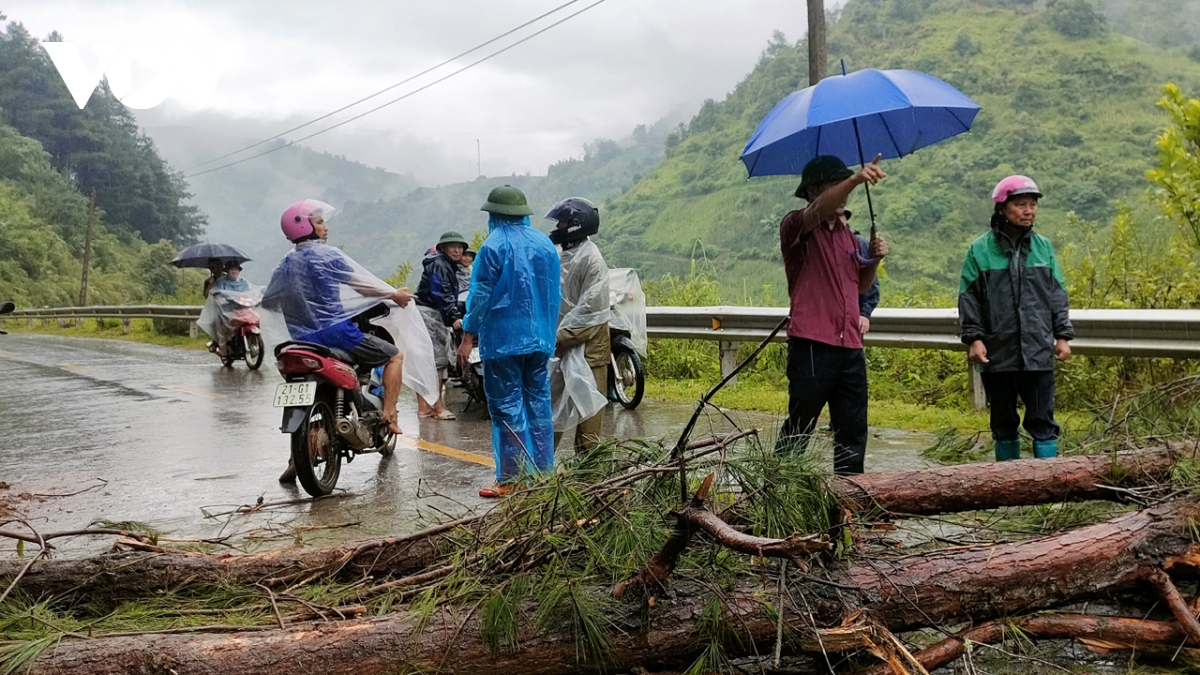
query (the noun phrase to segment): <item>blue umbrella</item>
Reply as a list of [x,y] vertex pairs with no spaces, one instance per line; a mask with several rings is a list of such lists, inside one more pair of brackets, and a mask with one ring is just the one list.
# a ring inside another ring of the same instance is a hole
[[[848,165],[865,164],[865,156],[897,158],[969,130],[980,107],[968,97],[938,78],[916,71],[863,69],[846,75],[844,61],[841,75],[830,76],[812,86],[789,95],[766,114],[740,156],[751,176],[798,175],[809,161],[820,155],[835,155]],[[875,217],[869,189],[865,186],[871,221],[871,237],[876,234]]]
[[208,267],[210,259],[218,259],[223,264],[230,262],[242,263],[250,260],[250,258],[234,247],[223,244],[202,243],[193,245],[183,250],[171,261],[172,265],[181,268],[204,268]]
[[933,76],[915,71],[863,69],[849,74],[829,76],[815,85],[789,95],[766,115],[755,131],[741,156],[751,176],[798,175],[809,161],[820,155],[836,155],[848,165],[862,164],[865,157],[895,158],[969,130],[980,106],[953,87]]

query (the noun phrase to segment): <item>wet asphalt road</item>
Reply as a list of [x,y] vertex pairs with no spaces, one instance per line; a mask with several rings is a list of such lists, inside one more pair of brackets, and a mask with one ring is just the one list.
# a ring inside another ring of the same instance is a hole
[[[0,482],[0,504],[14,508],[42,532],[76,529],[98,520],[143,522],[176,539],[232,535],[245,548],[329,542],[417,530],[427,519],[459,514],[482,503],[476,489],[492,482],[490,426],[478,404],[464,414],[461,390],[448,390],[447,403],[460,416],[458,421],[417,420],[415,396],[405,389],[400,401],[400,422],[406,432],[393,457],[365,454],[341,469],[338,498],[310,501],[301,489],[276,482],[288,459],[288,438],[278,431],[281,413],[271,405],[275,385],[282,381],[268,358],[260,371],[248,371],[242,362],[227,370],[209,353],[127,342],[23,334],[0,337]],[[675,437],[692,411],[691,405],[647,400],[635,412],[609,406],[605,432],[620,438]],[[924,467],[915,452],[929,443],[928,435],[873,429],[866,465],[872,472]],[[109,538],[65,540],[59,547],[65,553],[95,552],[111,544]],[[740,424],[776,429],[779,419],[765,414],[730,412]],[[266,504],[296,500],[301,502],[240,514],[226,514],[241,505],[253,505],[261,497]],[[704,419],[694,436],[731,428],[719,415]],[[0,556],[12,550],[0,543]]]

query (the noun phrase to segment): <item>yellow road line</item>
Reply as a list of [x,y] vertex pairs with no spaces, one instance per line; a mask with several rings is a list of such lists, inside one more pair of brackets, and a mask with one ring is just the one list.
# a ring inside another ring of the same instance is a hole
[[83,371],[89,370],[89,367],[81,365],[69,363],[61,363],[57,366],[65,368],[76,370]]
[[11,352],[4,350],[0,350],[0,355],[11,356],[16,356],[16,353]]
[[495,464],[493,457],[464,451],[422,440],[402,437],[397,441],[406,447],[428,451],[465,461],[475,463],[494,468]]
[[196,396],[212,399],[218,399],[225,398],[225,395],[221,394],[217,394],[199,391],[183,387],[171,385],[164,385],[159,388],[185,393]]

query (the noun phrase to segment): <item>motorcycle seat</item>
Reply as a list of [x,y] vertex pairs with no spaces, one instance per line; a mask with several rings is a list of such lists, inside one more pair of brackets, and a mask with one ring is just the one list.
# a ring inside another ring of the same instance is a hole
[[300,341],[287,341],[280,344],[275,348],[274,353],[277,358],[282,352],[292,348],[296,348],[311,351],[323,357],[336,359],[352,366],[357,370],[361,370],[359,366],[347,352],[341,349],[328,347],[315,343]]

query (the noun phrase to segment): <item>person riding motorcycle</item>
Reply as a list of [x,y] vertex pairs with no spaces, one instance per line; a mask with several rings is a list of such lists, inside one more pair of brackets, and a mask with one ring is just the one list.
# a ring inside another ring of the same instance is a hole
[[[589,236],[598,232],[600,221],[598,208],[586,198],[572,197],[556,203],[545,215],[545,219],[558,222],[556,228],[550,234],[551,241],[560,246],[562,303],[560,307],[556,341],[556,356],[563,357],[569,349],[581,346],[598,392],[608,392],[607,372],[611,356],[609,321],[610,316],[609,271],[601,252]],[[602,432],[604,411],[601,407],[598,413],[578,424],[573,445],[576,453],[585,452],[595,447]],[[555,435],[556,446],[561,436],[561,432]]]
[[238,293],[247,293],[251,290],[250,285],[246,280],[240,278],[241,264],[235,261],[228,261],[224,267],[224,273],[211,286],[209,293],[218,304],[221,311],[218,314],[220,320],[215,351],[220,357],[225,358],[228,341],[233,337],[233,328],[231,320],[232,312],[237,308],[228,298],[227,294]]
[[290,205],[281,216],[281,230],[295,246],[283,259],[274,272],[263,299],[263,306],[283,313],[291,339],[314,343],[344,352],[359,366],[384,366],[384,407],[381,414],[394,434],[403,433],[397,422],[397,400],[402,378],[403,357],[395,345],[374,335],[365,335],[353,320],[354,316],[382,300],[389,299],[404,308],[414,296],[404,288],[396,289],[379,279],[338,249],[327,244],[328,228],[326,221],[336,209],[313,198]]

